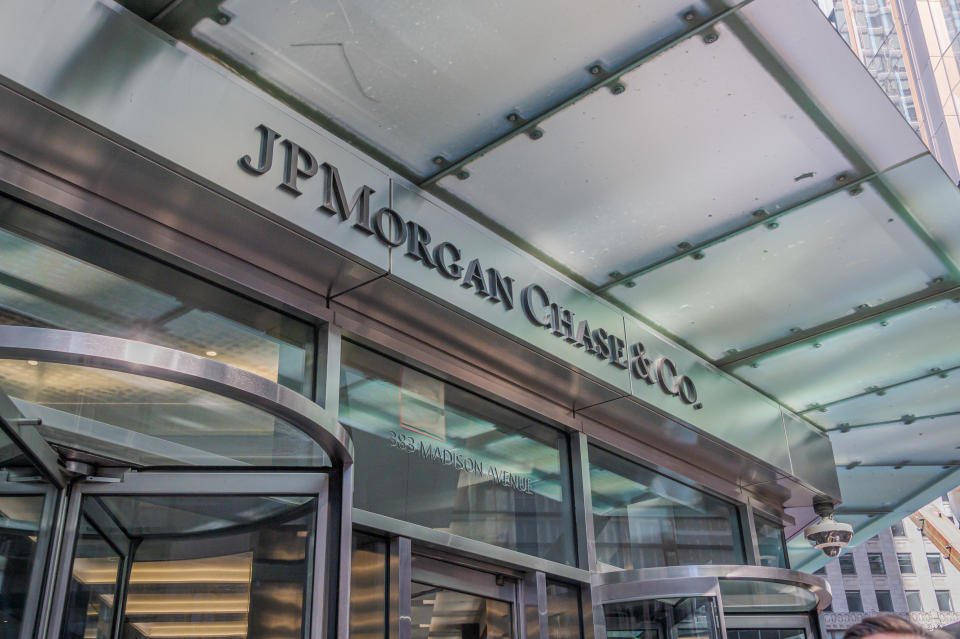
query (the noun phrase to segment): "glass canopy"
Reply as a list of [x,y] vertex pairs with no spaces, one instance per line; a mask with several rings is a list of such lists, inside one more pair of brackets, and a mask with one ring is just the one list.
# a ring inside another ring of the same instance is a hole
[[[174,4],[168,12],[150,1],[126,0],[123,4],[202,53],[215,58],[362,150],[419,186],[550,262],[578,283],[777,401],[796,420],[829,431],[840,461],[844,509],[879,508],[871,489],[877,476],[893,476],[881,515],[856,521],[863,531],[911,512],[928,493],[960,484],[955,448],[944,443],[960,404],[947,376],[960,366],[960,220],[960,191],[814,4],[758,0],[749,3],[665,2],[573,6],[559,13],[546,1],[505,6],[425,0],[401,5],[369,0],[343,5],[332,0],[305,0],[281,11],[254,0]],[[904,444],[896,461],[877,444],[895,437]],[[796,509],[798,528],[813,519],[812,510]]]

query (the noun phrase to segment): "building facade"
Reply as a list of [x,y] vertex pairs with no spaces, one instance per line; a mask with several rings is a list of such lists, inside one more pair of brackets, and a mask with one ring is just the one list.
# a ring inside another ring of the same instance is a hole
[[[41,0],[0,3],[0,573],[0,636],[4,639],[766,639],[822,639],[818,613],[832,602],[827,580],[791,568],[786,544],[842,498],[832,440],[818,420],[828,411],[808,388],[787,407],[751,377],[802,379],[780,348],[849,359],[837,345],[863,317],[904,330],[889,312],[949,301],[952,259],[905,210],[919,177],[944,177],[882,96],[848,89],[875,85],[851,59],[839,97],[799,83],[811,68],[842,68],[791,40],[800,24],[838,40],[812,3],[760,0],[750,3],[615,3],[602,12],[571,2],[569,17],[543,1],[539,14],[567,20],[565,38],[517,5],[373,2],[357,13],[338,2],[266,3],[246,0]],[[629,305],[722,272],[730,293],[754,293],[735,268],[747,253],[791,275],[767,277],[776,301],[734,303],[737,321],[716,322],[720,293],[693,324],[712,344],[699,350],[659,329]],[[862,378],[815,361],[807,380],[830,388],[830,420],[862,395]],[[881,491],[891,510],[952,477],[936,459]],[[710,268],[647,286],[640,252],[661,263]],[[657,95],[699,110],[652,146],[677,107],[648,97],[665,77],[683,86]],[[535,246],[563,222],[577,226],[563,264]],[[693,161],[720,171],[722,184],[663,187],[672,175],[690,177]],[[510,205],[503,222],[530,225],[512,234],[475,206],[485,196]],[[879,255],[910,274],[890,289],[869,262]],[[686,194],[700,201],[688,235],[672,240]],[[650,175],[642,191],[663,194],[639,216],[628,189]],[[871,499],[884,467],[882,460],[863,465]],[[492,159],[517,148],[550,156],[543,161]],[[519,103],[501,97],[504,87],[526,88],[548,82]],[[661,109],[649,129],[634,126],[643,105]],[[814,219],[791,226],[785,215],[810,207]],[[589,208],[600,195],[621,200],[602,214]],[[863,312],[835,333],[835,313]],[[847,289],[841,299],[817,288],[838,282]],[[613,252],[623,257],[616,269],[596,260]],[[575,261],[600,282],[570,275]],[[483,182],[484,176],[515,181],[509,189]],[[486,67],[506,50],[514,63]]]
[[960,79],[960,4],[952,0],[820,0],[818,4],[854,52],[936,157],[955,183],[960,179]]
[[[834,637],[841,637],[844,630],[867,615],[890,612],[909,617],[926,628],[939,628],[960,621],[960,613],[955,602],[960,602],[960,573],[920,531],[910,519],[905,519],[897,525],[883,531],[865,543],[847,552],[820,569],[819,573],[828,580],[835,595],[830,610],[821,613],[823,627]],[[945,498],[934,503],[946,514],[951,512]]]

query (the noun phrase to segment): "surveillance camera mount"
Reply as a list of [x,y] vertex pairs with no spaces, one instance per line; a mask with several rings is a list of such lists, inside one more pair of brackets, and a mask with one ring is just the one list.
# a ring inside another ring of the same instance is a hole
[[824,518],[831,516],[833,514],[835,507],[833,500],[827,497],[815,496],[813,502],[813,507],[815,512],[819,517]]

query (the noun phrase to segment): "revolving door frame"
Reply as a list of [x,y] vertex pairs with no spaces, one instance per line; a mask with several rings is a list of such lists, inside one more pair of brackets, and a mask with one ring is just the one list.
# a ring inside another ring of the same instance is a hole
[[[603,607],[607,604],[663,598],[700,596],[715,598],[720,638],[727,639],[727,615],[740,628],[739,619],[765,617],[771,620],[808,616],[826,608],[833,601],[829,582],[818,576],[788,569],[746,565],[692,565],[603,572],[591,574],[591,595],[593,610],[595,639],[607,639],[606,625]],[[739,614],[724,611],[720,580],[765,582],[800,587],[816,596],[816,605],[810,611],[776,611]],[[814,639],[812,633],[822,631],[807,619],[807,639]]]
[[[26,417],[6,393],[0,388],[0,429],[36,471],[35,477],[0,478],[10,494],[37,494],[45,498],[19,639],[58,639],[64,615],[64,603],[72,569],[74,548],[81,519],[81,501],[85,495],[309,495],[317,498],[317,518],[309,572],[310,604],[309,617],[304,610],[303,628],[311,636],[346,639],[350,565],[350,537],[352,514],[353,445],[346,431],[327,410],[302,395],[253,373],[204,357],[143,342],[88,333],[22,326],[0,326],[0,359],[65,364],[96,370],[114,371],[174,383],[222,396],[284,420],[316,442],[329,458],[329,465],[302,468],[280,466],[265,468],[177,466],[175,470],[164,469],[109,472],[106,477],[79,471],[61,458],[38,430],[42,420]],[[118,613],[113,634],[120,625]]]

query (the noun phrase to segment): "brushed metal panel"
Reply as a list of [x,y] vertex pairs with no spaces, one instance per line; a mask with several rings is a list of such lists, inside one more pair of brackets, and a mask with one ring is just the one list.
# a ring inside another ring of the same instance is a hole
[[411,259],[402,248],[392,250],[391,273],[436,299],[464,310],[489,326],[512,335],[542,351],[565,360],[575,367],[626,393],[630,387],[628,372],[592,355],[552,334],[549,329],[534,325],[525,315],[520,302],[521,289],[531,284],[539,284],[549,295],[551,301],[574,313],[574,324],[586,319],[591,329],[602,329],[625,340],[622,314],[549,270],[542,264],[463,215],[438,204],[419,193],[394,182],[393,189],[393,206],[406,220],[416,222],[429,230],[434,244],[450,241],[462,252],[461,266],[466,267],[471,260],[478,259],[484,270],[495,267],[503,275],[513,278],[514,307],[508,310],[503,303],[491,303],[490,298],[477,295],[474,291],[424,265],[423,261]]
[[572,409],[610,400],[623,393],[578,373],[561,362],[543,355],[513,339],[409,288],[393,277],[386,276],[336,297],[335,302],[402,331],[423,342],[442,349],[454,357],[460,358],[539,395]]
[[[272,169],[264,175],[254,176],[240,168],[238,160],[247,155],[258,159],[260,136],[255,127],[263,123],[312,153],[319,163],[330,162],[339,168],[349,197],[364,183],[375,190],[370,202],[373,209],[388,205],[389,181],[387,173],[329,134],[286,109],[252,87],[230,77],[229,72],[157,36],[136,17],[91,0],[41,0],[9,6],[0,25],[0,74],[7,85],[14,83],[27,88],[48,106],[90,123],[112,139],[122,139],[147,156],[182,168],[214,191],[233,194],[256,207],[259,213],[314,239],[343,248],[375,268],[386,270],[387,258],[349,228],[328,224],[327,214],[316,210],[323,201],[324,180],[321,169],[313,178],[299,181],[303,194],[298,197],[278,187],[282,180],[284,158],[278,143]],[[122,179],[124,167],[114,166],[84,148],[75,149],[81,162],[92,170],[110,168],[103,178]],[[24,130],[40,133],[35,126]],[[58,149],[66,150],[63,144],[53,144]]]
[[[657,343],[649,341],[650,330],[635,319],[626,317],[628,343],[641,340],[654,353],[669,357],[676,362],[679,370],[694,381],[697,391],[697,399],[704,407],[698,410],[692,405],[683,403],[677,398],[664,394],[659,387],[650,385],[640,380],[633,379],[633,395],[643,401],[655,406],[700,429],[709,435],[732,445],[786,472],[790,471],[788,448],[778,406],[675,344],[664,339]],[[832,457],[824,463],[833,465]]]
[[812,426],[792,415],[784,412],[784,423],[789,444],[792,463],[793,475],[818,490],[839,500],[841,496],[838,475],[834,461],[833,449],[830,439],[826,434],[816,431]]
[[[58,114],[0,85],[0,151],[129,209],[127,216],[115,215],[114,220],[126,217],[123,223],[112,222],[115,227],[124,226],[125,232],[151,244],[165,244],[151,223],[130,212],[134,211],[167,227],[188,235],[320,294],[347,289],[376,277],[377,271],[359,264],[327,246],[283,226],[183,176],[169,170],[65,117]],[[74,203],[69,204],[81,215],[103,217],[103,207],[94,204],[91,211],[78,210]],[[49,201],[56,199],[46,188],[36,194]],[[251,251],[251,238],[257,238],[257,251]],[[13,161],[0,158],[0,163],[7,164]]]
[[[695,429],[664,416],[652,410],[633,397],[624,397],[577,412],[622,433],[637,443],[638,450],[632,453],[643,459],[646,447],[654,447],[724,480],[737,487],[776,482],[783,474],[767,464],[743,454],[732,447],[716,440]],[[631,452],[628,442],[613,442],[626,453]]]

